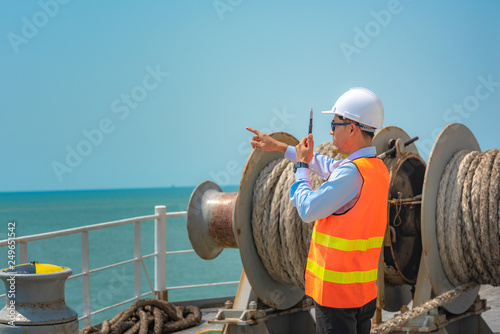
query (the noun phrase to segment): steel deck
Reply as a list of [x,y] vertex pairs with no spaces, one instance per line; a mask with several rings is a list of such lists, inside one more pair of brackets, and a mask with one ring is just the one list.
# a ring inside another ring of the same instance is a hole
[[[482,316],[485,321],[496,334],[500,334],[500,317],[499,313],[500,307],[500,287],[494,287],[485,285],[480,288],[479,296],[483,299],[487,299],[487,305],[492,308],[488,311],[483,313]],[[197,326],[177,332],[181,334],[200,334],[205,333],[209,334],[214,333],[221,333],[222,325],[210,324],[207,321],[215,318],[218,309],[223,308],[222,304],[218,307],[202,308],[202,322]],[[395,313],[387,312],[383,311],[383,320],[386,321],[394,317]],[[183,302],[182,305],[188,305],[190,302]]]

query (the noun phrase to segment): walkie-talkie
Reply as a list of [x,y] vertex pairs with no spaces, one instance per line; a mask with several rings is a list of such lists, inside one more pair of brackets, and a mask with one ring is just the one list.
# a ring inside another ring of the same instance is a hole
[[[310,116],[309,129],[308,134],[312,134],[313,122],[313,110],[311,107]],[[305,145],[307,148],[307,142],[306,140]]]
[[313,122],[313,108],[311,108],[310,115],[309,131],[308,134],[312,134]]

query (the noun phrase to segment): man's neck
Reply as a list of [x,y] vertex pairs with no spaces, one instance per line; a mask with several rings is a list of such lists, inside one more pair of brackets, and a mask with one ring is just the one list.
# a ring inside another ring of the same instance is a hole
[[364,148],[373,146],[372,143],[371,139],[370,141],[364,141],[358,145],[355,145],[349,152],[345,152],[346,155],[349,156],[359,150]]

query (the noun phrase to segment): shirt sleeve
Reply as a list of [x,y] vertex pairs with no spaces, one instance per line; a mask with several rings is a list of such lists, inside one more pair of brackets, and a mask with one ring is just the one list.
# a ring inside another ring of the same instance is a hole
[[[322,155],[318,153],[315,153],[313,158],[309,164],[309,168],[318,175],[325,180],[327,180],[335,169],[338,167],[341,161],[339,160],[335,160],[326,156]],[[296,162],[296,154],[295,147],[289,145],[285,153],[285,158],[294,162]]]
[[328,180],[321,185],[316,191],[313,191],[311,186],[309,169],[305,168],[298,168],[296,174],[296,180],[291,187],[290,192],[290,197],[292,202],[297,209],[302,220],[306,222],[312,222],[318,219],[324,218],[334,213],[351,201],[357,197],[362,185],[362,178],[356,166],[352,163],[346,163],[334,169]]

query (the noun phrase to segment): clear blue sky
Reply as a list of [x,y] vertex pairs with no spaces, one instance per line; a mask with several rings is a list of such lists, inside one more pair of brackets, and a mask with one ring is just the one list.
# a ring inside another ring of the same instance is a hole
[[364,86],[376,91],[385,105],[385,125],[397,125],[413,136],[420,136],[419,148],[423,159],[427,160],[434,138],[445,125],[457,121],[467,125],[476,136],[483,150],[500,146],[498,131],[500,123],[500,2],[496,1],[286,1],[234,0],[198,1],[17,1],[1,1],[0,40],[0,191],[23,191],[192,186],[208,179],[223,185],[239,183],[242,169],[250,152],[248,142],[251,136],[244,127],[285,131],[297,137],[305,136],[311,106],[316,112],[314,130],[316,144],[329,140],[329,117],[318,112],[331,108],[338,96],[351,87]]

